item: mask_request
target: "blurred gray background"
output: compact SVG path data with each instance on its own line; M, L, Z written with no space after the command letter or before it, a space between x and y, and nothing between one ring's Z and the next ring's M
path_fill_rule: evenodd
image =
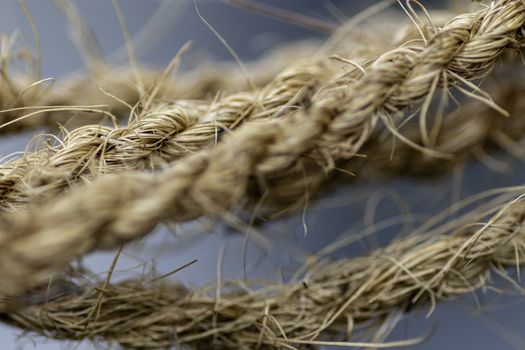
M380 183L364 183L339 190L309 209L305 217L310 232L304 237L301 217L293 217L270 225L264 229L279 247L266 254L253 244L249 246L250 275L276 279L278 268L289 266L295 255L313 253L333 240L355 223L361 221L367 197L379 201L377 220L400 213L392 198L383 194L395 194L403 198L408 206L419 213L430 214L451 204L451 190L458 177L450 174L435 180L398 179ZM525 349L525 307L520 296L500 297L489 294L480 296L482 307L476 306L471 297L440 305L431 318L426 319L423 313L414 313L408 316L392 334L391 340L421 336L433 330L432 338L415 349ZM192 52L198 57L212 57L217 60L232 60L231 55L198 17L192 1L180 0L121 0L120 3L131 35L135 36L153 21L158 24L155 37L136 44L139 62L163 68L169 62L185 42L192 40ZM150 264L153 257L161 274L196 258L200 261L173 277L191 285L200 285L216 278L216 268L220 249L225 249L224 277L240 277L242 238L221 225L187 240L178 238L160 228L153 238L138 247L129 247L118 263L117 270L122 270L140 263ZM308 37L323 39L325 35L227 5L218 0L197 1L201 13L224 38L244 61L255 59L273 46ZM83 60L68 36L68 23L49 0L25 0L42 38L43 58L43 77L60 78L84 67ZM115 63L128 64L123 38L114 10L109 0L78 0L74 2L98 39L104 55ZM523 184L525 177L524 167L514 159L511 168L505 173L496 173L482 165L473 163L466 167L459 191L461 197L494 187ZM275 0L264 2L336 24L333 7L349 17L376 1L328 0ZM0 343L2 349L93 349L104 348L103 344L59 342L25 333L0 324ZM1 0L0 5L0 32L9 33L19 29L27 42L32 43L30 28L16 0ZM32 133L3 137L0 143L0 155L22 150ZM100 272L107 270L113 253L97 253L87 259L88 266ZM338 252L338 256L362 253L367 249L361 246ZM191 233L202 229L197 222L182 228ZM115 279L124 278L130 274L116 272ZM391 230L380 233L391 238L396 232ZM364 199L352 204L354 198Z

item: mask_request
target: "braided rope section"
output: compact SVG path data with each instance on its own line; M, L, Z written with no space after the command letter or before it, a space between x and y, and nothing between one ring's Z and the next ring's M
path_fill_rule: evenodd
M183 100L168 104L156 105L149 109L139 118L134 119L126 127L114 128L98 125L88 125L78 128L67 134L58 149L46 150L29 154L19 160L11 161L0 166L1 203L7 208L22 206L35 199L35 193L49 197L61 191L77 179L85 178L92 180L94 174L111 173L133 170L158 169L175 160L207 148L216 143L221 133L235 128L248 120L264 121L295 107L303 94L321 84L322 81L334 74L322 62L310 64L296 64L275 77L262 91L235 93L209 105L203 101Z
M264 89L246 91L210 101L197 99L207 95L241 90L247 83L246 77L231 67L210 67L179 77L174 83L153 84L162 74L145 70L139 72L146 91L158 90L157 105L149 106L137 115L126 125L113 128L97 124L85 125L86 120L92 120L82 108L71 117L71 108L51 113L55 120L69 121L66 125L85 124L69 133L53 148L46 144L43 150L26 154L21 158L0 165L0 204L7 208L17 208L42 197L50 198L74 183L92 181L97 175L133 170L152 170L157 169L179 158L214 145L220 140L220 135L236 128L248 121L282 117L287 115L289 111L301 108L300 104L335 74L338 69L334 61L328 64L323 59L303 61L307 53L314 50L303 42L289 47L280 48L248 66L251 79L257 86L264 84ZM51 106L64 104L105 105L107 110L99 112L100 117L108 117L108 113L118 116L134 113L125 110L139 100L137 88L133 89L132 71L122 71L94 77L92 83L87 82L85 77L67 79L62 86L50 99ZM365 60L399 44L400 39L387 40L378 34L350 33L352 37L337 45L337 50ZM14 123L23 128L27 125L19 122L48 123L47 118L27 118ZM416 30L403 30L402 42L416 38ZM172 103L162 103L168 96L181 99ZM102 89L93 91L94 83ZM346 33L344 26L338 34ZM444 15L437 19L443 23ZM117 102L111 94L119 97ZM90 108L91 114L98 111ZM364 45L365 41L374 43Z
M318 340L340 339L343 334L347 340L359 338L359 325L366 323L369 330L374 323L378 326L395 312L406 312L415 307L430 306L430 313L438 302L474 292L488 283L494 274L509 279L505 267L522 264L525 254L525 209L523 201L513 201L513 205L506 205L482 227L471 225L478 222L480 213L473 212L465 216L472 222L455 230L452 234L433 238L425 234L412 235L366 256L330 262L311 261L301 281L287 284L270 284L252 288L247 281L223 281L224 290L220 298L211 295L214 287L192 292L179 285L156 281L131 280L112 285L93 288L47 301L45 306L33 306L6 314L5 320L19 327L61 339L95 339L118 343L129 348L167 348L174 345L186 345L196 349L218 349L287 348L321 344ZM359 343L345 343L353 347ZM100 292L104 297L100 305Z
M80 126L96 123L111 114L116 118L121 118L130 114L130 109L144 98L142 90L146 91L161 90L156 100L181 99L203 99L220 91L232 93L245 90L249 87L245 75L240 73L238 67L227 64L210 63L204 68L172 78L164 72L144 67L133 70L102 66L88 74L77 74L64 78L56 87L52 78L36 79L33 72L24 73L18 72L10 72L7 68L19 63L15 58L18 52L12 47L5 47L6 54L0 59L2 80L0 84L0 133L20 132L45 127L53 129L59 125L65 125L70 129ZM291 62L308 57L318 45L311 42L300 42L272 50L256 61L248 65L252 82L258 86L265 85ZM136 76L140 78L140 87L137 86ZM354 44L361 48L359 41L355 39ZM23 52L27 54L28 49L23 47ZM356 53L364 49L355 49Z
M224 215L234 207L243 205L248 192L263 194L273 188L287 188L268 197L283 204L303 198L305 188L315 189L325 180L326 172L333 168L336 162L350 159L357 154L376 129L379 122L390 123L391 118L399 118L399 113L425 99L436 86L452 86L488 75L507 47L520 47L525 19L525 4L517 0L502 0L481 11L457 17L442 28L423 46L409 45L387 52L368 66L366 73L356 69L327 83L313 95L305 106L286 118L247 124L226 137L216 147L181 159L160 172L152 174L124 174L106 177L88 186L78 188L44 205L31 206L25 211L3 215L0 220L0 292L7 294L17 294L45 280L73 259L97 249L110 249L148 234L161 220L189 220L204 215Z

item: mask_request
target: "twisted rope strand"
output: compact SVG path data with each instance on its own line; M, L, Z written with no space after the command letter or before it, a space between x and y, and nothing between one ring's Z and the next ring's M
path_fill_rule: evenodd
M3 319L22 328L60 339L98 339L117 343L130 348L168 348L174 345L186 345L196 349L250 349L258 344L269 349L305 344L322 336L337 339L344 333L350 340L360 336L346 326L373 321L379 324L391 314L397 312L407 312L414 307L430 306L432 311L437 302L456 298L476 291L489 283L492 275L499 275L509 279L504 268L522 264L525 257L525 207L523 201L518 201L497 213L479 230L470 225L457 229L451 235L433 238L426 235L410 236L366 256L324 263L312 262L302 281L285 284L272 283L252 289L246 281L223 281L224 290L219 301L208 293L208 289L189 291L180 285L167 282L149 282L142 280L129 280L104 288L104 305L96 319L89 318L99 294L99 288L89 288L79 295L69 295L38 305L5 314ZM473 211L469 217L472 223L478 222L477 213Z
M309 107L291 114L289 118L242 126L214 148L182 159L159 174L124 174L120 176L109 176L86 187L79 188L45 205L3 216L0 225L0 291L7 294L16 294L46 279L73 259L96 249L109 249L147 234L162 220L167 219L179 221L192 219L202 215L224 214L234 206L243 204L243 198L255 179L285 179L289 182L305 166L304 155L317 159L329 158L335 161L349 159L358 152L373 132L379 119L401 111L427 96L437 76L442 85L452 86L466 80L482 77L490 72L506 47L520 44L525 15L525 4L517 0L503 0L477 13L459 16L443 28L425 47L407 46L388 52L373 64L364 76L353 84L349 83L348 76L336 79L329 88L323 89L312 97ZM321 168L303 181L314 181L310 188L315 188L324 173ZM443 82L443 72L456 78ZM353 74L362 74L357 68Z
M51 150L51 157L47 150L27 155L22 159L3 164L0 168L1 177L0 182L2 204L7 207L14 207L27 204L42 187L48 197L70 185L76 178L83 177L92 180L94 174L105 173L114 173L131 170L157 169L174 160L207 148L218 140L219 133L235 128L246 121L257 120L261 122L295 107L302 95L318 86L334 73L322 62L315 64L307 64L298 63L281 73L261 91L239 93L231 95L209 105L196 101L180 101L167 105L163 104L153 107L142 117L133 121L125 127L115 129L98 125L89 125L80 127L69 133L58 150Z
M134 170L155 169L179 158L205 148L219 141L221 132L232 129L247 121L281 117L308 100L310 95L337 72L336 65L310 59L308 62L299 62L289 67L267 84L263 90L234 94L213 102L181 101L166 105L161 104L146 111L129 125L115 129L98 125L89 125L67 134L57 147L26 155L21 159L0 165L0 181L1 205L13 209L24 205L28 202L43 197L49 199L66 187L80 181L92 181L98 174ZM356 57L367 57L376 55L394 43L414 40L420 34L411 27L401 30L402 35L395 39L384 39L389 35L364 34L354 28L351 32L344 25L331 43L341 52L351 53ZM211 86L232 89L225 81L239 81L238 74L226 74L226 80L217 80L217 70L212 67L190 74L175 96L187 97L186 89L193 95L211 91ZM272 59L282 66L285 60L295 58L308 49L302 44L278 50L250 66L258 81L268 80L269 73L261 74L265 70L275 71L275 67L268 69ZM110 79L103 79L96 84L103 86L105 91L116 93L126 103L130 103L130 85L129 71L109 75ZM77 83L69 88L69 95L82 95L82 102L101 102L94 97L102 94L87 91L84 84ZM448 14L441 14L436 21L444 24ZM116 102L103 94L104 100L110 106ZM369 37L373 37L372 44L363 45ZM342 33L347 40L343 43L338 42ZM168 88L168 95L173 95L171 91L177 86ZM60 101L73 101L71 96ZM82 86L82 94L79 94L78 86ZM234 91L240 83L233 84ZM391 19L384 24L394 23ZM146 73L143 78L151 77Z
M129 107L134 105L142 99L136 84L133 71L128 69L105 68L94 76L78 75L68 76L57 84L53 84L54 79L48 78L38 82L32 82L30 78L20 73L15 73L12 78L7 72L2 71L2 80L0 84L0 104L2 111L0 115L0 133L19 132L43 127L56 128L59 123L71 128L94 123L104 116L104 111L120 117L127 116L130 112ZM159 99L203 99L213 95L220 91L232 93L246 89L246 77L238 72L238 68L228 64L209 63L205 68L182 74L176 78L163 83ZM309 56L316 46L311 42L297 42L284 47L272 50L248 66L253 81L260 86L264 86L292 61L302 59ZM162 71L144 67L137 70L146 91L152 91L154 87L161 83ZM12 57L8 55L2 61L3 66L9 67L12 63ZM55 107L61 107L63 111L57 111ZM360 47L359 41L355 40L355 44ZM97 108L87 108L87 106L97 106ZM100 109L97 114L93 109Z
M129 112L128 105L134 105L142 99L136 85L134 71L138 73L146 91L150 91L159 84L159 78L164 74L160 71L144 67L134 70L102 66L90 76L83 74L70 76L54 85L51 77L38 82L33 82L28 74L17 73L13 77L3 68L1 73L3 78L0 84L0 105L3 112L0 115L0 133L17 132L44 127L56 128L58 122L71 128L93 123L97 120L93 112L86 110L74 110L74 106L104 105L103 111L119 116L126 116ZM162 85L162 99L203 99L215 96L218 92L232 93L248 89L247 78L236 66L229 63L203 62L197 70L177 75L175 80ZM333 47L343 52L352 52L353 56L366 57L374 56L409 36L414 36L414 30L400 26L393 13L390 18L383 19L384 32L379 34L362 29L354 25L349 28L341 27L331 41ZM318 47L317 43L310 41L301 41L272 49L256 61L247 64L247 69L253 82L258 86L265 86L281 71L292 62L311 56ZM6 55L1 59L2 67L10 67L15 59L17 52L13 46L5 47ZM35 106L43 106L38 113L29 118L25 116L29 106L31 111L36 111ZM404 33L398 38L392 38L393 28ZM450 13L444 13L437 18L438 22L450 17ZM58 106L64 106L64 112L48 110ZM7 113L6 109L20 108ZM22 47L25 56L28 50ZM118 96L118 101L110 95Z

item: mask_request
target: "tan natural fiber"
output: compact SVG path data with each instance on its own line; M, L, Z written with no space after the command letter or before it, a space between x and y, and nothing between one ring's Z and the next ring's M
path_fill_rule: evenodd
M379 18L382 24L381 29L374 26L372 31L366 23L366 18L352 18L342 25L320 50L319 42L311 40L295 42L279 45L269 50L258 60L244 64L246 72L239 68L237 63L224 63L207 60L197 56L192 60L200 62L188 72L177 72L175 78L162 86L162 96L167 100L175 98L180 99L197 99L212 98L219 93L226 94L251 90L254 86L259 87L267 85L281 71L293 62L324 53L344 53L353 57L374 57L409 40L416 39L420 34L409 20L389 10L388 15ZM144 67L134 67L134 69L119 69L105 65L100 61L97 70L91 71L88 76L84 73L64 78L46 101L51 105L77 105L104 104L108 105L108 110L117 115L130 113L124 106L110 96L103 93L100 88L132 106L145 96L140 96L140 89L151 92L160 79L162 72ZM454 15L457 11L436 11L433 15L433 24L442 25ZM143 86L139 87L135 75L138 75ZM250 75L247 80L246 71ZM359 25L362 21L366 25Z
M440 29L423 45L410 44L386 53L369 65L366 72L357 69L328 83L303 102L303 108L283 119L246 124L213 148L184 158L157 174L125 174L105 177L89 186L79 188L42 206L34 206L25 211L4 215L0 223L0 292L14 295L45 280L73 259L96 249L110 249L147 234L162 220L189 220L204 215L226 215L232 208L243 205L243 198L267 197L282 204L295 203L305 199L305 189L315 190L322 182L326 173L339 161L354 157L374 132L381 121L389 125L391 118L402 119L399 113L430 95L439 86L451 86L468 83L467 79L481 78L490 72L506 47L520 47L525 16L525 4L517 0L502 0L478 12L459 16ZM277 187L279 192L270 192Z
M310 46L300 43L284 48L280 48L247 67L255 84L266 83L263 89L242 92L211 101L193 99L212 92L234 91L247 83L246 77L230 67L201 69L177 79L182 83L153 85L154 72L139 70L144 85L161 90L160 94L155 97L157 104L140 112L127 111L131 122L122 127L101 126L97 124L86 125L69 133L54 147L47 147L35 153L28 153L21 159L0 165L0 187L2 191L2 203L6 208L18 207L39 196L49 197L79 180L92 181L97 175L130 170L156 169L181 157L213 145L220 140L220 134L238 127L247 121L282 117L299 108L304 99L317 90L341 69L334 61L327 63L323 53L318 60L303 61L296 58L312 50ZM137 98L137 89L133 87L133 71L124 71L119 73L108 73L106 78L89 83L79 78L79 82L73 78L54 94L59 96L62 90L70 91L64 96L51 98L51 105L84 103L88 105L102 102L107 105L106 113L98 113L109 119L107 112L120 116L125 115L124 109ZM403 34L396 39L380 40L374 34L356 35L343 44L333 38L330 43L340 51L360 57L375 56L389 46L388 41L396 43L414 40L419 34L416 30L403 30ZM83 124L87 119L78 115L87 112L82 109L71 117L71 108L61 113L53 112L55 120L77 119L77 124ZM177 95L184 100L166 104L157 101ZM291 61L298 61L291 64L275 77L275 69ZM374 45L364 45L363 40L372 36ZM219 70L223 73L226 68L228 72L221 81L218 77ZM342 27L340 34L344 34L350 28ZM117 107L112 96L118 96ZM95 85L102 89L93 91ZM438 19L443 23L443 14ZM294 54L288 53L293 48Z
M135 69L123 69L101 66L99 70L89 75L85 73L72 75L55 84L53 79L49 78L33 82L30 74L11 73L6 69L1 71L3 79L0 85L0 133L29 130L41 127L55 127L59 124L64 125L70 130L78 126L96 123L110 114L119 119L128 118L132 112L130 106L135 106L145 99L145 94L157 89L162 91L156 97L157 101L175 99L198 99L211 98L220 91L233 93L248 88L247 77L231 64L212 63L205 67L174 78L162 71L145 67L135 67ZM283 47L279 47L271 51L247 67L254 84L265 85L290 62L310 56L316 46L313 42L299 42ZM11 56L7 55L2 61L2 67L8 67L13 64ZM135 79L139 75L140 87Z
M29 130L41 127L55 128L58 123L71 129L88 124L94 124L111 114L120 119L126 118L132 113L131 106L135 107L135 113L139 112L148 94L155 90L159 92L154 98L157 102L175 99L212 99L218 94L229 94L245 90L250 91L255 86L265 86L281 71L292 62L310 57L320 48L316 41L301 41L278 46L268 51L257 61L245 64L245 72L235 64L196 59L202 63L195 69L188 72L174 73L175 77L165 76L165 72L145 67L122 68L107 66L101 60L95 70L67 76L57 83L51 78L36 80L31 72L26 74L9 72L8 68L13 64L16 51L11 47L6 48L7 53L2 59L2 75L4 79L0 87L0 105L2 109L0 116L0 133ZM332 53L344 52L355 57L373 57L406 41L415 38L418 33L413 27L404 24L392 12L390 17L382 20L383 26L382 30L368 31L359 27L352 20L338 31L326 49ZM448 11L436 14L435 23L442 23L452 15ZM24 53L30 61L36 61L27 48L19 49ZM178 54L172 63L176 63L182 58ZM392 36L396 31L401 34Z
M13 62L27 64L32 61L32 57L26 50L16 47L15 35L9 37L4 35L0 34L0 108L2 111L0 114L0 125L10 121L19 116L17 108L38 105L47 98L50 91L51 81L47 80L42 80L27 73L18 71L14 72L10 69ZM15 125L5 127L0 129L0 133L22 130L27 127L28 123L32 125L33 121L24 121ZM16 59L21 57L23 59Z
M82 176L89 180L99 173L112 173L132 170L157 169L174 160L212 146L219 139L219 133L236 128L245 120L268 119L279 113L283 114L295 108L309 89L316 89L326 78L334 74L321 63L309 64L297 64L281 73L260 92L244 92L231 95L210 104L200 101L182 101L154 106L124 127L118 128L107 127L95 124L77 128L67 135L58 148L29 154L21 159L3 164L0 168L2 175L0 187L3 191L1 200L5 207L15 207L21 204L26 204L34 195L44 191L47 196L52 195L53 189L60 190Z
M522 200L515 200L501 209L485 224L478 223L484 213L474 211L463 216L466 222L448 236L433 236L429 233L419 233L397 241L366 256L331 262L314 260L309 262L305 272L297 282L265 284L242 281L223 281L221 296L213 295L214 288L190 291L180 285L156 280L131 280L107 286L65 289L67 294L42 304L6 314L4 320L22 328L59 339L90 339L116 342L129 348L168 348L174 345L186 345L196 349L286 349L304 348L306 344L319 345L339 340L334 345L360 346L354 341L362 339L358 330L365 323L368 330L383 323L396 322L394 315L407 312L415 307L428 306L431 313L438 302L472 293L490 283L492 276L500 276L513 283L505 268L522 265L525 258L525 205ZM400 346L404 343L400 342L361 346L377 348Z
M524 75L520 70L521 66L508 65L509 70L504 70L496 75L493 80L489 79L485 82L486 90L497 105L506 110L510 117L503 117L488 104L477 101L466 101L453 111L447 114L441 121L433 142L433 150L454 156L449 159L445 159L429 156L405 143L400 143L393 145L387 141L386 137L380 137L368 144L363 153L368 155L359 162L354 161L345 165L346 170L359 174L364 179L387 177L394 175L435 177L448 172L456 165L471 159L478 160L495 170L504 171L504 161L496 162L491 160L491 156L498 150L503 150L521 160L525 159L525 153L522 148L525 131L525 100L521 98L525 92ZM407 140L420 145L424 143L419 126L415 123L407 123L400 131Z
M233 95L210 106L183 100L178 104L156 106L141 118L120 129L93 125L85 126L71 132L63 141L62 147L26 155L23 159L3 164L0 169L4 175L0 180L0 187L4 193L1 203L6 207L21 206L41 196L48 198L78 180L88 182L99 174L117 173L130 170L158 169L177 159L190 155L218 141L218 125L223 130L232 130L246 120L263 120L279 111L274 106L285 104L284 100L293 100L305 90L318 84L323 71L321 66L308 70L296 66L281 74L259 94L259 106L252 107L253 95L246 93ZM521 157L524 155L509 145L525 136L525 122L521 116L525 109L525 104L517 97L525 91L525 87L520 79L504 79L504 83L486 82L490 94L497 105L505 109L511 117L505 119L489 105L479 102L467 103L445 117L433 146L434 150L454 156L448 160L423 154L409 145L401 143L394 148L396 156L392 157L392 145L383 138L391 134L375 136L369 140L364 152L368 157L345 165L348 170L366 178L380 174L401 173L405 175L435 175L445 171L468 156L477 155L483 148L494 144ZM419 127L410 123L402 129L404 136L414 144L423 144ZM282 87L287 93L278 94L280 100L268 91L277 91L276 87ZM513 73L514 78L523 76ZM195 113L190 116L186 112Z
M79 74L65 78L53 92L46 102L50 105L106 105L103 110L111 113L120 119L128 119L131 114L138 114L154 90L158 91L155 97L156 103L178 99L211 99L220 92L229 94L250 89L249 83L244 72L240 71L238 67L230 63L205 62L198 68L186 73L172 72L165 77L165 72L145 67L136 67L132 69L120 69L113 67L104 67L99 71L89 74ZM311 55L319 44L309 41L302 41L271 50L256 61L246 65L246 69L250 75L251 82L257 86L263 86L267 84L283 69L291 62L305 58ZM83 113L65 113L51 113L56 122L70 121L66 126L70 129L76 126L95 124L94 116ZM173 63L180 61L182 57L178 55ZM130 111L130 106L134 107L135 111ZM137 82L136 75L140 77ZM105 115L98 113L99 117Z

